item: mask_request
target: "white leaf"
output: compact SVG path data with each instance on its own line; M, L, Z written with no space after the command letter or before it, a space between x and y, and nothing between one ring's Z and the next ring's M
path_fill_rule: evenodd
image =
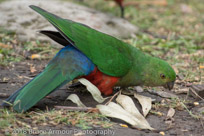
M142 114L141 114L135 105L133 101L129 96L123 95L119 95L116 99L116 100L124 109L125 110L131 114L136 118L137 118L137 123L140 124L141 124L147 128L151 128L149 124Z
M116 99L117 103L118 103L127 111L132 114L136 116L138 116L138 118L143 117L144 118L140 113L138 109L136 107L134 103L130 97L125 95L121 95L121 93Z
M101 94L101 93L97 87L90 82L84 78L80 78L82 79L77 80L87 87L87 89L92 95L95 100L99 103L101 103L105 101L106 99L107 98L103 98Z
M167 116L167 118L172 118L175 114L175 109L174 108L170 108L168 111Z
M111 102L107 105L97 105L96 108L98 108L101 114L102 114L109 117L116 118L123 120L132 125L135 126L136 124L134 120L131 118L135 118L132 115L125 111L122 107L115 103ZM115 106L110 106L111 104Z
M149 97L144 96L134 93L134 97L139 101L142 107L143 113L145 117L146 117L146 116L149 112L151 110L152 104L152 99Z
M149 126L145 125L144 126L143 122L141 122L133 115L126 111L119 105L113 102L111 102L107 105L98 105L96 106L99 110L101 113L102 114L109 117L116 118L120 119L132 125L133 126L134 126L141 129L148 129L152 130L154 129Z
M72 101L73 103L77 104L78 107L86 107L81 101L77 95L76 94L72 94L70 95L69 95L67 99Z

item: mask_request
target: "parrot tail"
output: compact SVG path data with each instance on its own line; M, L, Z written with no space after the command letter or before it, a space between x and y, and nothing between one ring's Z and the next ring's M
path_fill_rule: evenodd
M94 65L89 59L75 48L72 46L67 46L62 49L59 52L50 62L44 70L43 72L42 72L29 82L9 97L2 105L5 106L9 106L9 103L11 103L13 107L14 110L18 112L23 112L27 110L33 106L39 101L46 96L60 87L64 85L70 81L78 77L82 76L87 75L91 72L92 72L95 66Z
M13 107L15 111L21 112L25 111L31 107L39 101L44 97L50 93L54 91L63 85L70 81L71 80L66 80L60 73L60 71L56 71L55 69L46 68L48 69L45 70L17 91L13 94L6 100L8 102L4 102L3 105L4 106L9 106L9 103L13 104Z

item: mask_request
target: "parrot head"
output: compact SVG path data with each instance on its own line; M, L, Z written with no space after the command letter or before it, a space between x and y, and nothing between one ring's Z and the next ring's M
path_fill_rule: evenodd
M165 61L158 58L153 58L147 65L144 74L144 85L151 86L162 86L170 90L173 88L175 80L176 80L176 74L172 67Z

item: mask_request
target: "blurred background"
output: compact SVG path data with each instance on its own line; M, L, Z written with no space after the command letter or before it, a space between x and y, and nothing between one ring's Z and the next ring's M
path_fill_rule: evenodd
M45 43L50 41L48 38L35 32L42 29L53 30L55 29L46 21L37 14L31 10L28 6L32 4L39 6L62 17L83 23L92 27L93 28L117 37L146 52L164 59L168 60L182 76L188 81L194 81L199 82L203 81L203 70L199 68L204 65L204 55L203 51L204 47L204 2L201 0L125 0L60 0L48 2L47 0L20 0L22 1L14 0L9 1L1 0L0 7L0 44L0 62L3 66L13 62L23 61L24 59L29 58L34 54L41 52L44 52L44 48L49 48L43 54L45 59L51 57L45 53L53 53L49 50L54 46L44 46L37 48L40 46L40 42ZM121 18L121 7L124 9L123 18ZM9 50L6 49L7 45Z

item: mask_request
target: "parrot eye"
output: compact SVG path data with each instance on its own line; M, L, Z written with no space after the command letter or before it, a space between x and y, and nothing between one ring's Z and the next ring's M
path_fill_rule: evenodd
M161 79L165 79L167 77L163 74L160 74Z

